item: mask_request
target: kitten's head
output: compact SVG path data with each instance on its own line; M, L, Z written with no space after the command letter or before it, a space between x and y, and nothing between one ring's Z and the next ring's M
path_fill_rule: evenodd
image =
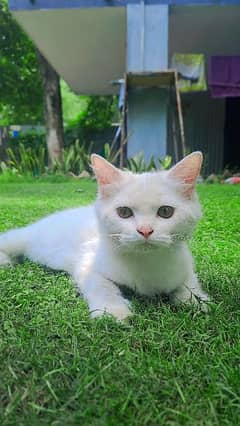
M200 171L202 162L202 153L194 152L183 159L168 171L161 171L136 174L118 169L99 156L92 154L92 166L98 182L98 196L96 204L96 211L101 234L106 236L123 249L137 249L171 245L177 241L188 239L201 215L201 208L195 190L195 183Z

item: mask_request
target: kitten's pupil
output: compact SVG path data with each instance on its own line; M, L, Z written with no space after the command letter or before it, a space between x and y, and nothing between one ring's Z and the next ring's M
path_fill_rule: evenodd
M168 218L172 217L172 216L174 212L174 208L170 206L161 206L158 210L158 216L159 216L163 218Z
M126 219L131 217L132 215L133 217L133 212L129 207L123 206L124 207L119 207L116 209L118 214L121 218L125 218Z

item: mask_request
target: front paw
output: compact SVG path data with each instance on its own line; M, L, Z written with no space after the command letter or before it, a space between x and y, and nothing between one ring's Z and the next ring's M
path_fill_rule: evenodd
M194 306L198 307L201 311L207 313L209 310L210 303L210 299L209 295L201 290L197 289L197 292L196 289L191 290L191 289L184 287L186 288L182 288L174 293L171 298L171 302L175 305L185 304Z
M184 302L193 306L195 306L200 309L200 311L205 313L209 312L210 308L210 301L211 303L209 296L205 293L204 293L200 295L196 295L192 294L192 297L186 301Z
M96 308L93 310L91 310L91 318L98 318L103 316L108 315L112 316L119 321L123 321L132 315L132 313L127 303L123 303L119 304L114 304L110 306L106 306L101 308Z
M11 265L12 262L11 261L10 257L3 252L0 252L0 267L3 266Z

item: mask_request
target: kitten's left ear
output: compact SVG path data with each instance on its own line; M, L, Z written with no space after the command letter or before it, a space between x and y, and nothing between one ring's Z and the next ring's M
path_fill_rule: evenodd
M116 183L121 180L122 176L122 172L103 158L100 156L96 154L92 154L91 157L91 164L98 182L100 189L104 187L106 185L108 185Z
M168 171L170 177L174 177L185 185L184 191L184 195L188 198L190 198L193 192L197 177L198 177L201 169L203 158L201 151L196 151L187 156Z

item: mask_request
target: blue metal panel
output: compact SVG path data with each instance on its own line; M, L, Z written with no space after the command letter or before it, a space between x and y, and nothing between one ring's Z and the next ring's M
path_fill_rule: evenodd
M168 61L168 6L164 5L163 6L157 5L142 7L142 5L129 5L127 11L127 29L128 33L127 38L127 68L128 72L150 71L151 72L158 71L162 69L167 69Z
M127 9L127 59L126 57L127 63L127 71L139 71L143 70L142 61L142 56L141 49L142 51L141 29L142 25L141 16L141 7L138 5L129 5Z
M80 8L84 8L117 7L124 7L130 4L139 4L141 0L57 0L59 1L53 0L9 0L9 6L11 10L28 10L49 9ZM235 5L240 4L240 0L145 0L145 5L151 5L156 4L181 6L182 5Z
M130 92L128 96L128 109L127 132L128 139L127 152L128 157L131 157L142 151L144 152L145 160L148 162L152 155L156 158L161 157L165 157L167 148L167 134L166 111L166 107L168 100L168 94L166 90L160 89L145 89L141 91Z
M143 2L139 5L128 5L127 10L127 72L161 71L168 68L168 6L164 5L146 6ZM167 104L166 91L159 89L142 89L134 88L128 93L127 122L127 134L128 138L127 155L130 157L143 150L147 161L153 155L154 157L165 156L167 147Z
M144 71L158 71L162 69L166 69L168 66L168 19L169 9L167 5L160 6L158 5L154 5L150 7L146 7L145 17L146 27L144 48L145 52L144 59Z

